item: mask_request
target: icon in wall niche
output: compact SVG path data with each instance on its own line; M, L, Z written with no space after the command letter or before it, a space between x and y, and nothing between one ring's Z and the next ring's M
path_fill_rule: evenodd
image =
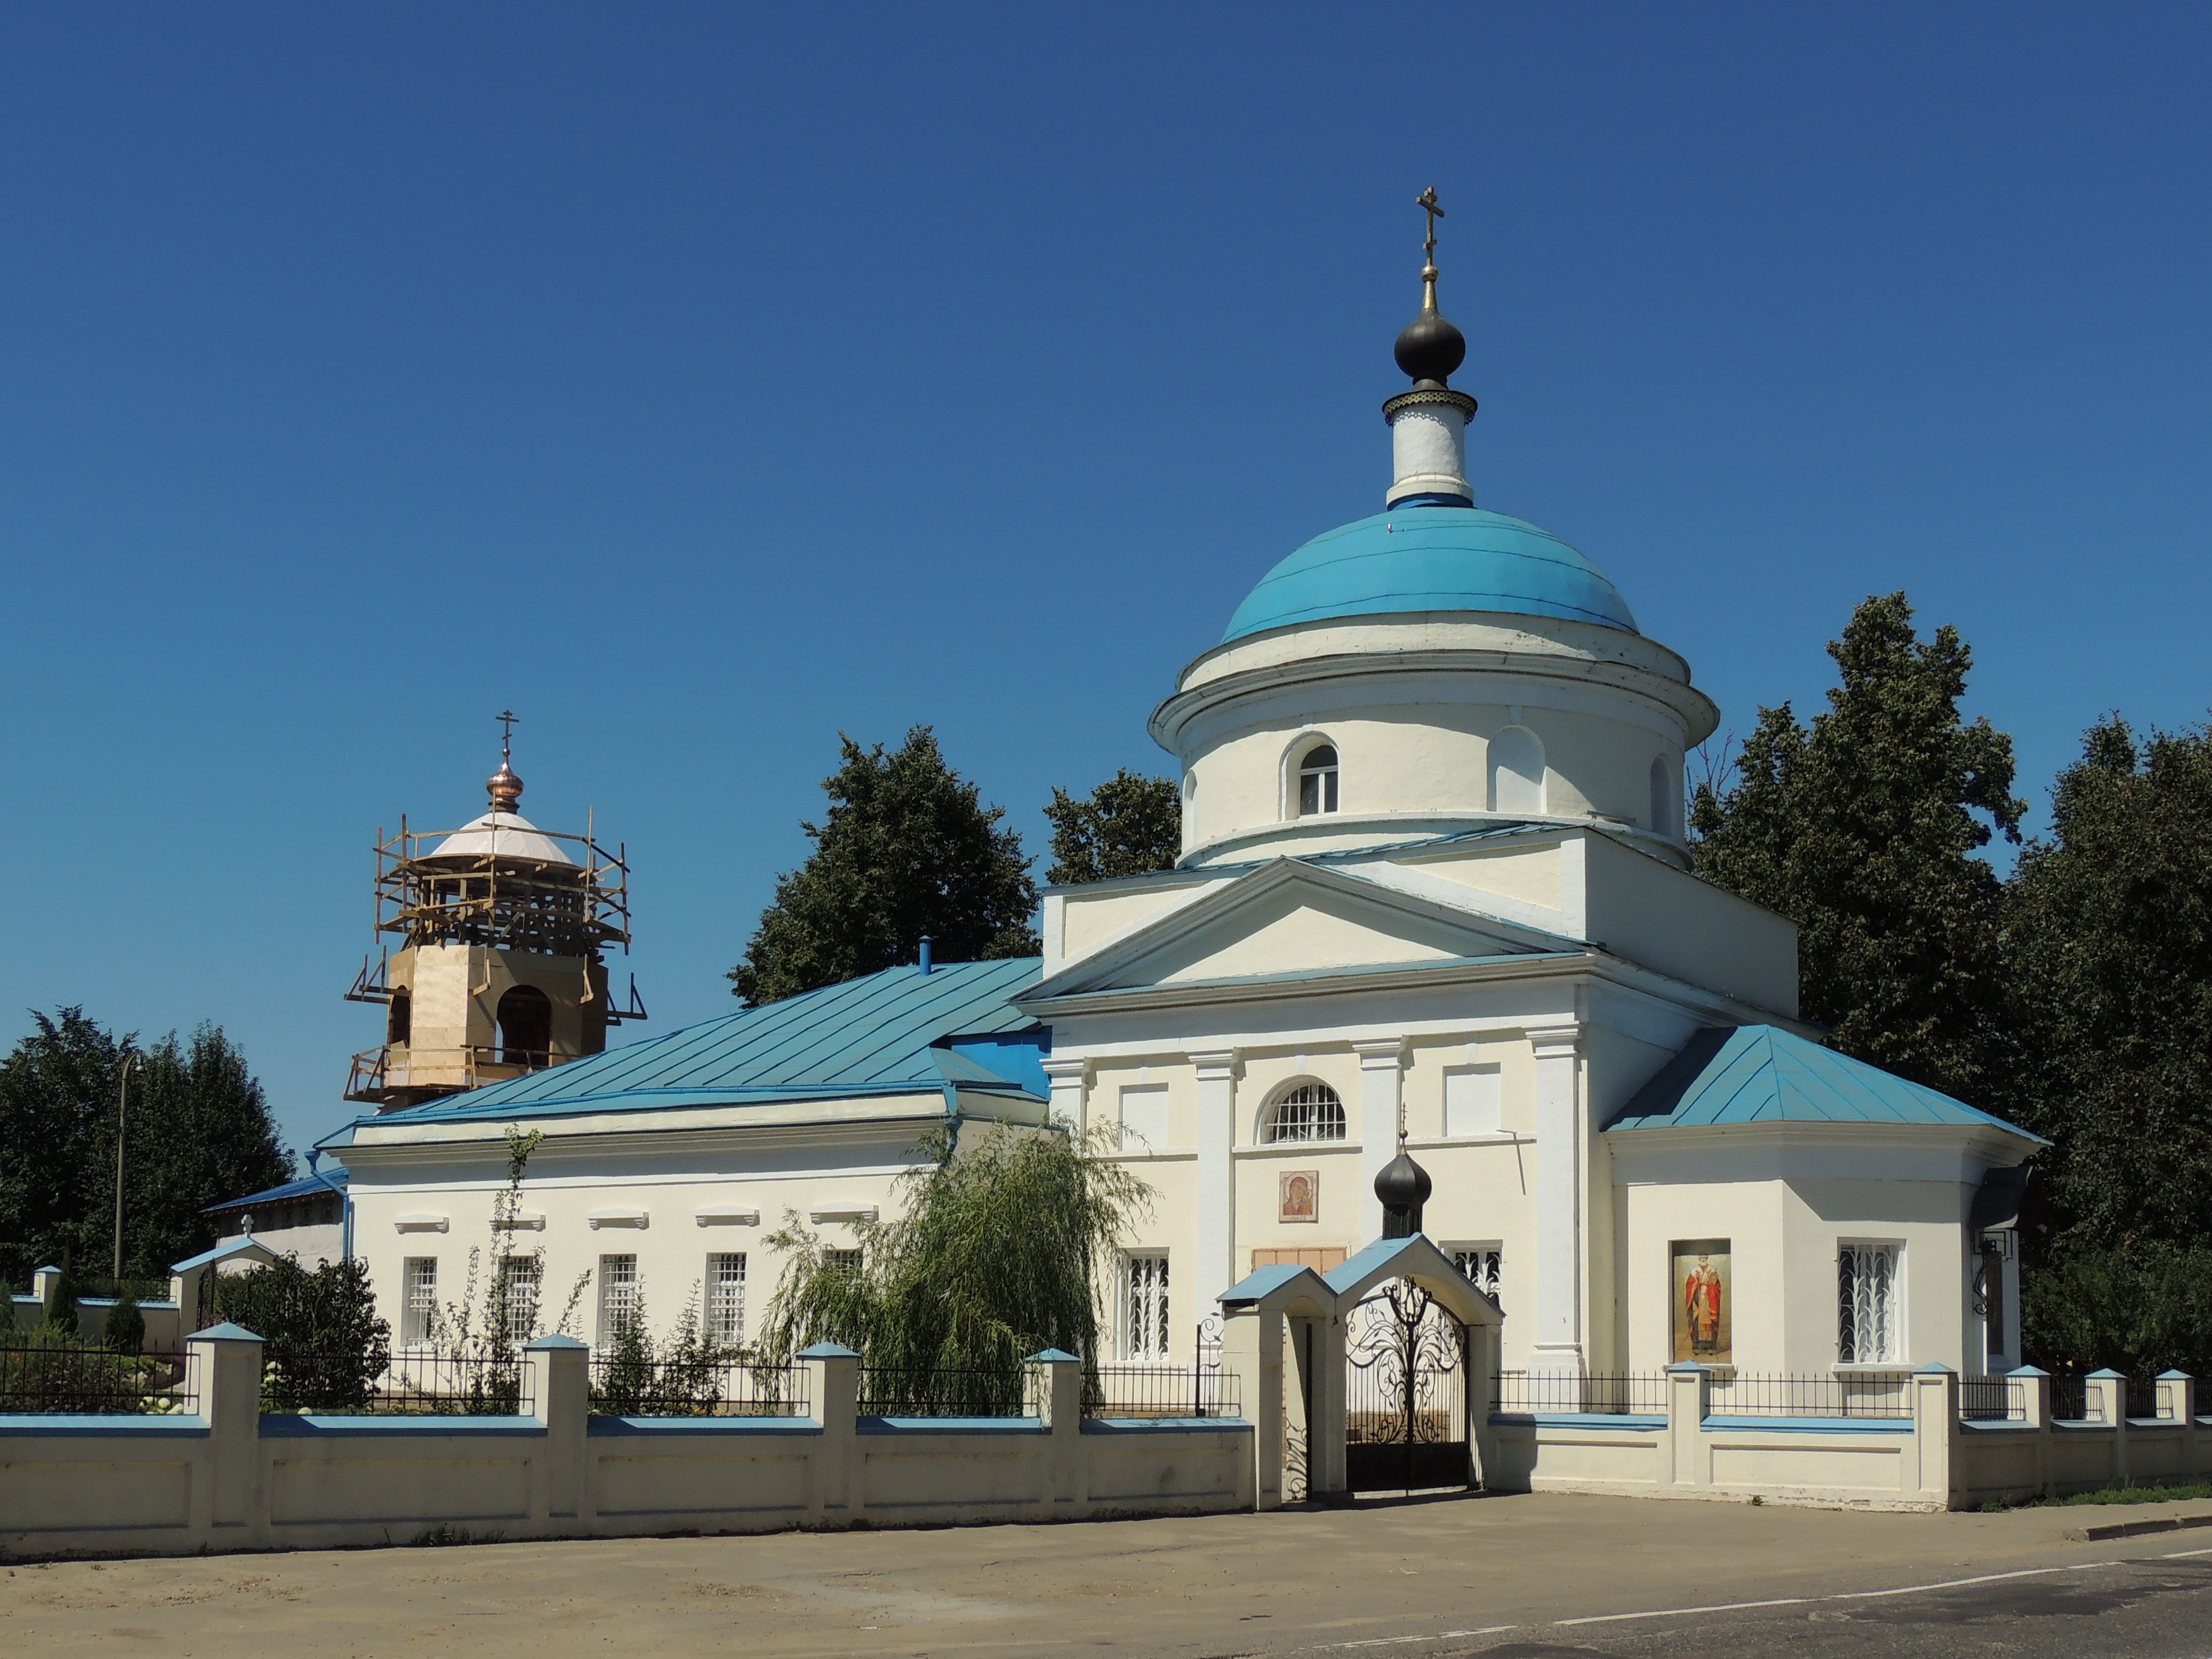
M1318 1170L1292 1170L1282 1172L1279 1176L1279 1221L1285 1223L1313 1223L1318 1220Z
M1724 1239L1675 1242L1672 1246L1672 1360L1676 1363L1728 1364L1731 1362L1732 1289L1730 1276L1730 1241Z

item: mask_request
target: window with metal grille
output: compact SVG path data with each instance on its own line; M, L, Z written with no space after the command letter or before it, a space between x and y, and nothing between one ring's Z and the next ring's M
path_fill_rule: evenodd
M1340 1140L1346 1138L1346 1117L1342 1100L1332 1088L1319 1083L1304 1083L1286 1091L1268 1106L1262 1125L1262 1143Z
M434 1333L436 1316L437 1261L435 1258L405 1258L404 1273L404 1296L402 1315L402 1341L409 1345L428 1344Z
M637 1257L634 1255L608 1255L599 1258L599 1342L603 1347L634 1325L638 1316L640 1300Z
M1453 1248L1451 1255L1454 1266L1470 1281L1494 1298L1499 1291L1502 1265L1502 1244L1483 1243Z
M746 1258L743 1253L720 1253L708 1255L706 1279L708 1334L717 1345L735 1346L744 1340Z
M1844 1243L1838 1247L1838 1362L1865 1364L1896 1361L1902 1356L1899 1340L1899 1246L1894 1243Z
M501 1264L497 1288L498 1310L502 1327L512 1342L526 1343L535 1335L541 1282L541 1263L535 1256L506 1258Z
M1333 746L1324 744L1310 750L1301 758L1298 779L1298 810L1300 816L1336 812L1339 809L1339 766L1337 752Z
M1134 1359L1166 1358L1168 1352L1170 1322L1168 1255L1163 1253L1131 1253L1124 1256L1124 1358Z

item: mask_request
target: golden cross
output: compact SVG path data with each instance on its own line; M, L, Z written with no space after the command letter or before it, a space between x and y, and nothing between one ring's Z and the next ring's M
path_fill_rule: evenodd
M1424 209L1427 216L1427 229L1425 248L1425 262L1432 266L1434 263L1433 255L1436 244L1435 224L1437 218L1443 216L1444 211L1439 204L1434 187L1430 185L1417 200L1417 204Z

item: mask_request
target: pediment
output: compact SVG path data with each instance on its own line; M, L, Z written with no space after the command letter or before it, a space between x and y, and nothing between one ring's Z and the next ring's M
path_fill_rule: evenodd
M1327 972L1486 958L1573 948L1573 942L1336 870L1279 859L1132 932L1042 983L1024 1002L1079 993L1255 979L1305 977Z

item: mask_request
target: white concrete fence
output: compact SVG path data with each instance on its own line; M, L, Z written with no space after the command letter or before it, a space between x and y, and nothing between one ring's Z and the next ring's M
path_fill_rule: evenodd
M1480 1443L1487 1486L1495 1490L1579 1491L1626 1495L1924 1510L1961 1509L2115 1486L2212 1477L2212 1419L2198 1418L2196 1380L2173 1373L2158 1380L2157 1416L2129 1418L2124 1379L2106 1371L2085 1380L2085 1418L2055 1421L2051 1413L2051 1378L2031 1368L2004 1378L2010 1409L2004 1419L1961 1420L1960 1378L1946 1367L1929 1366L1904 1377L1905 1413L1893 1418L1717 1415L1711 1395L1726 1384L1705 1366L1677 1365L1666 1373L1665 1413L1497 1413Z
M228 1325L189 1338L185 1415L0 1417L0 1552L20 1556L406 1544L435 1530L513 1539L1045 1520L1249 1510L1255 1503L1252 1427L1243 1419L1085 1420L1082 1362L1053 1352L1031 1361L1033 1416L991 1420L862 1418L858 1411L859 1358L845 1348L818 1346L799 1356L811 1417L611 1418L591 1413L587 1347L556 1335L528 1345L524 1417L264 1415L262 1340Z

